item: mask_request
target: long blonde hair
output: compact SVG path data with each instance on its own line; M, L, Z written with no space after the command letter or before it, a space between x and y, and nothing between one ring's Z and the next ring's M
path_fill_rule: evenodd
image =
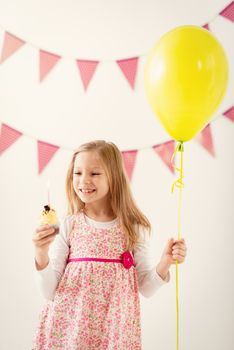
M74 165L77 154L87 151L96 151L105 169L109 184L110 202L111 207L115 215L119 218L121 226L126 234L127 249L131 250L134 249L135 245L139 240L139 229L141 225L147 229L150 235L151 231L151 224L145 215L140 211L135 202L130 188L130 184L125 169L121 152L114 143L101 140L97 140L83 144L75 151L68 169L66 180L66 191L68 203L68 214L77 214L85 205L76 194L73 187L73 177Z

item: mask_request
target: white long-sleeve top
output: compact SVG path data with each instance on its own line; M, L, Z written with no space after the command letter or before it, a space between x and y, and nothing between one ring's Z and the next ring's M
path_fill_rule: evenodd
M56 289L65 269L67 260L69 253L68 236L72 229L73 215L69 215L61 221L59 233L51 245L49 251L49 264L42 270L37 270L35 265L35 281L43 297L50 300L53 300ZM146 233L145 228L141 228L139 233L141 237L142 242L138 242L137 245L133 251L136 268L139 290L139 291L144 297L148 298L154 295L157 290L164 284L169 282L170 278L170 274L169 271L164 281L156 271L156 267L151 250L150 243L151 237L150 239ZM89 225L100 228L110 228L118 218L108 222L101 222L91 219L85 215L85 219Z

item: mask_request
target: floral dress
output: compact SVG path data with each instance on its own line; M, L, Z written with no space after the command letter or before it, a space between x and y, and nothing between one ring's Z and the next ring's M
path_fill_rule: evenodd
M88 225L85 220L84 212L82 211L75 216L72 230L69 236L69 254L64 273L57 287L53 301L48 301L41 312L39 323L33 342L33 350L56 350L60 349L67 350L141 350L141 342L140 305L136 270L132 256L126 249L126 241L118 220L109 228L98 228ZM95 258L90 260L86 258Z

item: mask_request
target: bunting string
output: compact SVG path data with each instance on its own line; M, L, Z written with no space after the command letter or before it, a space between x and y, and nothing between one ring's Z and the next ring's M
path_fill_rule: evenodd
M234 1L231 1L226 7L219 12L212 16L212 18L204 24L200 25L205 28L206 27L210 24L215 21L218 16L220 16L232 22L234 22ZM22 43L26 43L30 46L38 50L40 50L44 52L47 52L52 55L65 58L67 59L76 60L76 58L70 56L64 55L49 51L43 49L31 42L27 41L27 42L21 38L20 38L13 33L12 33L7 30L1 25L0 24L0 29L16 39L21 41ZM123 58L117 57L119 58L107 59L99 59L95 58L89 59L91 58L79 58L80 60L85 61L100 61L104 62L119 61L125 60L130 58ZM143 54L138 54L137 57L144 57L148 54L146 53L141 53Z
M0 54L0 64L5 61L25 44L27 44L39 50L40 64L39 81L42 82L55 65L56 65L63 56L50 52L46 51L38 47L31 43L27 42L13 34L8 32L1 25L0 27L5 33L3 45ZM51 159L59 149L63 149L72 150L67 147L57 146L50 143L38 140L33 137L15 129L12 127L2 122L0 137L0 155L10 147L22 136L26 136L36 140L38 152L38 173L41 174ZM174 168L170 160L171 154L173 153L175 142L172 140L151 146L134 150L124 151L122 153L129 178L131 179L138 151L151 147L166 165L173 174L179 169ZM139 58L147 55L144 54L133 57L114 60L123 74L131 88L135 88L137 70ZM86 91L95 72L101 60L75 59L80 74L84 89ZM210 124L194 139L198 142L213 156L215 156L214 148ZM234 1L232 1L209 21L202 26L209 30L209 25L217 16L221 16L229 21L234 22ZM234 106L233 106L223 113L224 116L234 122ZM183 186L179 179L173 183L173 188ZM102 60L103 61L111 61L109 60Z
M73 152L74 149L67 147L55 145L38 139L28 134L18 130L0 121L0 156L16 142L22 136L30 138L37 143L38 174L42 173L55 154L61 149ZM122 153L124 164L129 178L131 181L133 173L138 153L140 151L147 149L152 149L168 168L172 174L181 170L173 164L173 160L176 154L179 150L179 145L175 146L175 140L170 140L168 141L159 143L152 146L148 146L130 150L123 150ZM215 153L212 134L211 125L209 124L193 139L196 141L213 157L215 157ZM228 119L232 122L234 122L234 106L222 113L222 116ZM181 177L174 181L172 187L172 192L174 191L174 187L180 188L183 184L183 177ZM211 122L213 123L218 120L218 117Z
M42 83L47 76L62 58L70 59L65 55L60 55L56 53L42 49L33 44L18 37L15 33L11 33L1 26L0 29L5 33L0 60L1 65L5 61L23 46L27 44L39 51L39 83ZM116 62L121 71L131 88L134 89L135 87L137 69L139 58L142 57L147 56L148 53L140 54L134 57L121 58L109 60L105 59L95 59L69 58L76 61L83 87L85 92L86 92L89 85L100 62L111 61ZM202 25L203 28L210 30L209 24L215 20L219 16L220 16L234 23L234 0L223 9L218 13L208 22Z

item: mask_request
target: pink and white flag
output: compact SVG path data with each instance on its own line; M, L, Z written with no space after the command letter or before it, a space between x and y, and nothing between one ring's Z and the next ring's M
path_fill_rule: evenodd
M99 64L99 61L82 60L78 60L76 61L78 66L82 82L85 90L87 90L87 88L94 74L98 64Z
M61 58L60 56L53 54L42 50L41 49L39 53L40 61L40 81L41 83L48 74Z
M219 15L220 15L233 22L234 22L234 1L232 1L226 8L219 13Z
M38 173L40 174L46 166L57 151L59 148L59 147L42 141L37 140L38 156Z
M173 174L175 171L175 170L171 161L172 156L175 149L175 141L172 140L172 141L165 142L165 143L153 146L153 148L154 150L161 159L166 165Z
M223 115L229 119L234 122L234 106L232 106L232 107L223 113Z
M22 40L7 32L5 32L4 40L1 54L0 63L2 63L18 50L19 48L25 44L25 41Z
M3 124L1 125L0 142L0 155L16 141L22 134L22 133L12 128L5 124Z
M136 158L138 151L139 150L133 150L131 151L123 151L122 154L124 164L125 168L126 171L129 179L131 182L133 171L135 166Z
M209 25L209 23L207 23L201 27L205 28L204 29L210 30Z
M211 128L210 124L208 124L195 138L195 140L201 144L213 157L215 157L215 153L214 148L212 135Z
M118 60L116 61L121 70L132 88L133 89L134 89L136 76L138 61L139 58L137 57L133 58L129 58L129 59Z

